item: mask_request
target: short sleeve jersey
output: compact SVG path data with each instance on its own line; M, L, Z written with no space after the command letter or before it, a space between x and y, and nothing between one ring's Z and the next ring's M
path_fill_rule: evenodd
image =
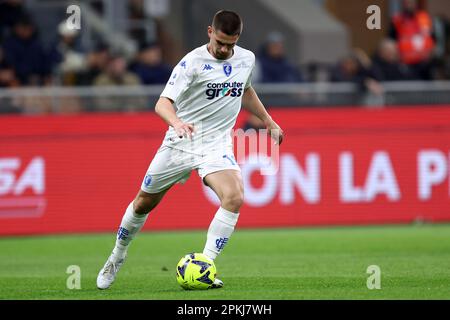
M193 151L206 152L213 146L232 145L231 133L241 106L244 90L251 86L251 75L255 65L255 55L250 51L235 45L232 57L225 60L219 60L212 56L207 49L207 45L203 45L187 54L174 69L161 95L172 100L176 109L176 114L183 122L193 124L195 129L193 139L178 138L172 126L167 130L163 145Z

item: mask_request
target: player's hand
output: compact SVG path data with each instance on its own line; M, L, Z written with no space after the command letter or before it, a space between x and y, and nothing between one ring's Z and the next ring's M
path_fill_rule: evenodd
M271 138L275 140L275 144L281 145L282 142L284 138L284 133L280 126L275 122L275 121L271 120L270 121L266 126L267 129L271 137Z
M187 124L180 120L173 124L173 128L174 128L179 138L183 138L183 137L187 138L192 139L193 134L194 132L194 128L193 124Z

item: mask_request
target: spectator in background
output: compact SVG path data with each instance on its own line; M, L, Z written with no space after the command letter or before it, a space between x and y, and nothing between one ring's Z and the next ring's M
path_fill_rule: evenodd
M94 81L94 86L135 86L140 85L140 79L133 73L127 71L127 62L124 57L117 55L112 55L104 72L101 73ZM116 97L111 97L99 98L96 105L98 110L105 111L131 111L141 109L145 109L145 101L143 101L141 97L124 97L118 96Z
M269 83L292 82L303 82L303 77L299 70L292 64L288 60L285 54L284 39L283 35L277 32L272 32L268 35L266 43L263 46L257 59L259 75L257 81Z
M0 89L5 88L11 88L19 86L19 82L15 74L13 67L6 62L3 57L3 53L0 47ZM14 99L8 98L0 98L0 113L18 113L22 111L18 103Z
M417 0L402 0L402 11L394 16L392 20L390 32L390 37L397 42L401 60L404 64L408 65L415 74L417 78L424 80L431 80L432 76L432 63L433 52L435 48L435 39L433 33L433 24L432 19L426 11L418 9Z
M128 33L130 37L137 41L137 43L142 43L146 42L147 36L147 32L146 26L139 24L139 21L144 21L146 18L144 5L144 0L127 0L128 10L128 19L132 22Z
M17 87L20 85L19 81L16 76L14 68L8 63L5 61L2 49L0 46L0 88L8 88Z
M3 42L3 48L6 62L10 64L15 70L20 83L24 85L38 85L49 84L51 81L48 57L39 38L34 24L29 16L23 16L14 24L13 33Z
M15 75L15 72L13 68L9 64L5 63L0 63L0 88L10 88L17 87L19 86L19 82Z
M376 80L374 75L371 72L372 65L370 60L366 54L361 50L355 49L353 53L350 55L341 59L331 72L330 80L333 82L350 82L356 84L360 90L360 92L367 92L376 96L381 96L383 93L383 89L380 83Z
M409 71L408 67L400 62L399 56L398 49L396 42L390 39L384 39L380 44L376 54L373 59L372 68L372 73L375 79L379 81L399 81L410 80L414 78L412 74Z
M85 56L77 40L78 38L78 30L69 29L64 20L58 27L58 38L52 46L49 55L50 63L52 68L57 74L61 76L62 84L65 85L71 85L75 84L75 75L85 69L86 65L86 61Z
M335 67L332 68L330 79L333 82L350 82L359 84L363 83L365 78L368 77L369 73L367 69L363 67L363 66L355 55L349 55L340 60Z
M127 62L124 57L118 55L114 55L110 57L106 70L99 75L94 81L94 85L99 86L125 85L139 85L140 81L138 77L133 73L127 71Z
M0 0L0 44L3 39L7 36L10 30L22 16L26 14L26 12L23 6L23 0Z
M445 80L450 79L450 20L444 15L442 14L434 17L434 33L436 41L435 58L435 68L433 76L433 79L440 80Z
M109 50L108 46L100 42L92 51L87 53L85 59L85 66L84 70L77 72L76 77L75 84L82 86L88 86L93 84L95 80L100 74L104 72L108 64L110 57Z
M143 46L138 54L137 60L131 68L130 67L131 71L138 75L142 83L146 85L161 84L165 84L168 80L171 74L172 70L171 66L163 62L162 53L161 47L156 43Z

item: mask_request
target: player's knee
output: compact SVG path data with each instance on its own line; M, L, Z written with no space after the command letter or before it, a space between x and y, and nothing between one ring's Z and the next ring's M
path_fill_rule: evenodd
M241 206L243 205L244 201L244 196L243 192L237 191L225 195L223 199L222 200L222 207L230 211L234 212L238 212Z

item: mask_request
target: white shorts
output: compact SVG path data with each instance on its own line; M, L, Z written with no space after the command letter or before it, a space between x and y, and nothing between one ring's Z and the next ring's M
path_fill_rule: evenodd
M158 193L168 188L177 183L185 183L190 176L192 170L197 170L198 175L203 179L209 174L215 172L225 170L241 170L235 159L232 147L224 148L212 151L205 155L186 152L162 145L158 150L155 156L150 164L141 186L141 190L151 194Z

